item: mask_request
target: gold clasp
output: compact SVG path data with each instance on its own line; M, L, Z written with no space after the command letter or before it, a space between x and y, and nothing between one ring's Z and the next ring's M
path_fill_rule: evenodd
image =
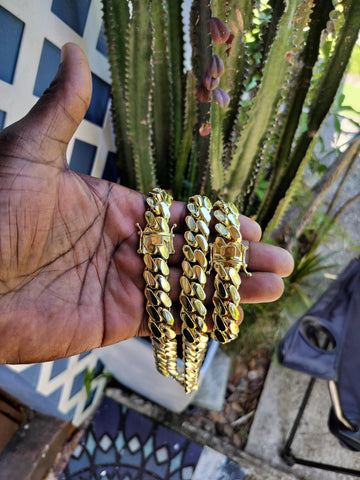
M252 274L247 271L246 256L246 252L248 247L244 245L240 242L226 242L222 237L217 237L214 243L210 244L210 264L213 269L215 263L219 263L224 267L233 267L237 272L241 269L245 272L248 277Z
M143 230L139 224L136 224L139 229L140 241L139 246L138 253L143 254L157 255L157 254L161 255L164 259L168 259L169 255L175 253L173 241L174 235L173 230L176 226L175 224L172 226L170 231L156 231L152 228L148 226Z

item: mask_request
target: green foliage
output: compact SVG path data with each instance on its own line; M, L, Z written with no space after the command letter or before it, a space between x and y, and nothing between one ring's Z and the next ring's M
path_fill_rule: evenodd
M213 199L220 197L237 203L243 213L255 216L268 235L279 225L299 185L301 175L311 158L318 131L331 106L358 34L360 22L360 2L356 0L209 0L193 0L189 16L185 14L182 2L167 0L103 0L104 25L108 42L113 88L113 111L121 183L146 193L155 185L171 190L176 199L181 199L195 193L205 193ZM230 102L225 108L218 106L211 95L208 102L200 102L197 91L208 68L210 56L216 54L224 61L224 72L218 86L229 94ZM233 40L222 44L216 44L210 35L209 19L215 17L225 21ZM185 52L191 49L191 70L184 64ZM211 125L211 133L205 137L200 134L201 127ZM189 33L187 41L184 27L189 21Z
M286 128L283 133L290 136L286 144L281 143L282 152L273 173L273 180L258 214L259 221L267 228L267 236L278 225L289 205L289 201L298 187L299 177L303 172L311 157L318 132L331 106L336 94L338 86L344 72L359 30L360 3L356 2L337 2L336 10L332 10L332 2L326 1L320 1L315 4L311 17L311 23L314 29L310 28L309 33L310 40L305 44L302 54L303 63L299 80L295 87L295 92L291 107L292 114L288 118L288 125L292 125L292 129ZM333 40L328 56L325 61L320 47L325 38L329 38L330 32ZM275 216L270 209L269 205L277 206ZM298 129L298 123L306 127ZM297 105L304 105L301 111Z
M92 369L86 368L84 374L84 386L87 398L89 398L90 394L91 394L92 384L93 380L98 379L110 379L112 378L112 374L106 372L98 373L96 369L96 366Z
M349 62L348 71L351 74L360 75L360 44L356 44L354 47L353 53L351 58Z

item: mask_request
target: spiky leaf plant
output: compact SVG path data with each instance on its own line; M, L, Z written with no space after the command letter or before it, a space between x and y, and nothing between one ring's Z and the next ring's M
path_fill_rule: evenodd
M121 183L147 193L154 185L171 190L175 198L182 199L195 192L235 202L243 213L254 216L268 233L277 226L290 202L300 177L310 157L319 129L331 106L359 32L360 18L360 0L196 0L192 2L168 0L103 0L103 13L113 85L113 113ZM191 66L185 60L191 52Z

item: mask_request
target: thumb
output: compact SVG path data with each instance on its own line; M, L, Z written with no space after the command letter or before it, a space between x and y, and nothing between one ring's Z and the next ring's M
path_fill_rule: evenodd
M61 166L65 161L66 148L69 142L83 118L90 104L92 89L91 72L84 52L75 44L68 43L63 46L61 53L61 63L57 73L52 83L26 117L20 121L23 133L21 138L26 141L35 142L39 150L32 155L40 162L55 162Z

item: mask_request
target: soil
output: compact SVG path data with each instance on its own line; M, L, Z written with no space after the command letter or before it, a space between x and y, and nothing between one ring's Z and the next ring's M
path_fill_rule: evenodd
M223 411L219 412L215 412L191 406L185 411L185 418L187 422L197 426L197 430L203 430L222 441L238 449L244 449L246 444L247 438L262 390L270 363L270 355L268 351L264 350L258 350L250 360L238 355L233 364L232 372L229 377Z

